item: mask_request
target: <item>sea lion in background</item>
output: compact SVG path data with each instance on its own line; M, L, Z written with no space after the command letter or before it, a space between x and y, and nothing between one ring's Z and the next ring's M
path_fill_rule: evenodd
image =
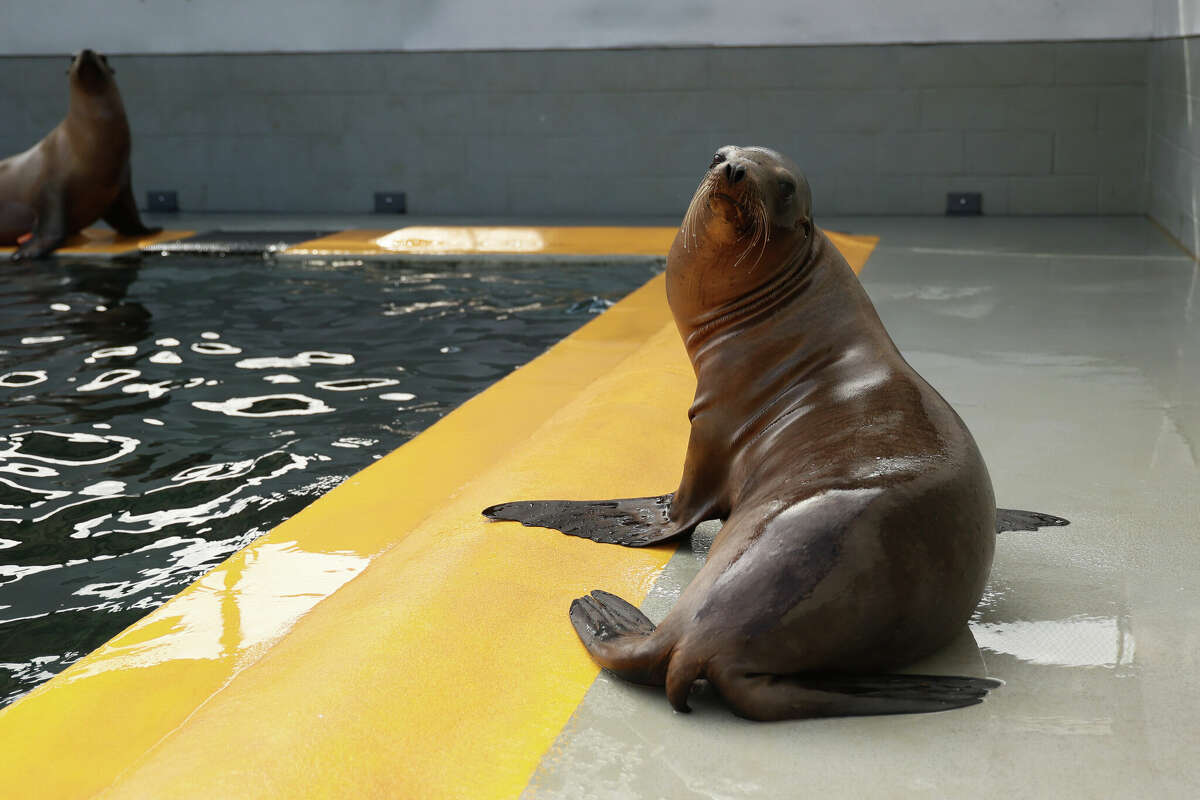
M73 58L69 72L69 108L66 118L34 147L0 162L0 245L21 244L12 259L42 258L61 245L66 238L101 218L122 236L151 234L162 229L145 227L140 219L131 186L130 156L131 148L130 131L121 97L105 57L86 49Z
M669 252L666 280L668 301L698 379L684 474L674 495L600 502L526 501L491 506L483 514L611 543L640 547L689 534L701 520L725 519L700 572L659 627L626 601L599 590L572 603L569 616L588 651L600 665L633 682L665 686L670 703L683 712L692 682L706 677L739 715L758 720L938 711L977 703L1000 682L981 678L886 673L936 651L961 631L980 599L991 566L996 531L1067 523L1053 516L996 509L991 482L979 450L960 417L902 358L849 266L812 219L810 189L795 164L770 149L727 147L717 151Z

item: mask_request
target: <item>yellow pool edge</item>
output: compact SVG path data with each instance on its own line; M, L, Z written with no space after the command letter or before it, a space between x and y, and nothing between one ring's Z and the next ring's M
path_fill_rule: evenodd
M505 258L556 257L595 259L665 258L677 228L665 226L629 226L412 225L396 228L349 228L273 250L272 257L287 259L389 259L459 257ZM169 230L143 237L120 237L107 228L87 228L69 239L65 245L51 254L57 258L121 258L135 256L159 243L196 236L195 230ZM224 239L237 240L237 231L224 231ZM14 252L14 247L0 247L0 256ZM855 239L843 237L847 244Z
M56 257L120 258L140 255L142 249L167 241L189 237L195 234L194 230L173 229L143 236L121 237L108 228L88 228L69 238L65 244L51 254ZM16 248L9 246L0 246L0 259L15 252Z
M477 511L489 503L525 496L625 496L671 490L682 458L693 378L665 307L661 276L398 449L236 554L152 614L0 714L0 739L11 744L0 770L0 785L41 797L239 795L267 786L275 795L360 793L369 796L510 797L519 792L595 677L596 669L577 642L564 614L571 597L601 586L639 603L670 555L670 549L626 550L510 525L487 525ZM836 243L859 270L878 240L834 235Z

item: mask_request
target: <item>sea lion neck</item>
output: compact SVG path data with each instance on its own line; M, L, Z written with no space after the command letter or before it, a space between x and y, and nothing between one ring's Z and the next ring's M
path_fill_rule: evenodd
M889 360L898 355L858 279L832 243L819 229L813 228L812 242L776 281L765 286L737 308L696 325L685 326L677 320L690 359L698 380L697 401L733 383L747 384L744 375L749 365L766 375L781 371L797 375L815 375L831 364L831 356L842 353L872 353Z
M757 259L745 265L732 266L732 257L723 254L714 259L673 247L668 263L667 285L668 301L684 343L694 364L708 341L776 313L781 306L794 303L810 284L823 261L823 248L829 246L823 234L813 225L807 231L794 237L780 237L768 243Z
M79 86L72 75L68 112L62 124L65 133L79 153L107 152L116 154L117 159L103 159L95 163L113 166L127 161L131 146L131 133L121 96L114 82L110 79L102 91L89 91Z
M122 100L111 71L98 54L86 49L77 58L69 71L69 93L68 120L73 117L91 120L125 120L125 112Z

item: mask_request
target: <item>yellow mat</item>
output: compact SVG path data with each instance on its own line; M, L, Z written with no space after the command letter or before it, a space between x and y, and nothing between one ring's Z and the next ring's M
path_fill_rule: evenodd
M68 239L63 246L54 251L54 256L112 257L137 254L143 248L158 243L191 236L196 232L188 230L164 230L158 233L145 236L124 237L117 235L115 231L105 228L87 228ZM0 246L0 257L13 253L17 248L9 246Z
M0 714L0 788L10 797L286 797L515 798L597 674L565 615L571 599L599 587L640 603L671 554L671 548L624 549L507 523L489 525L478 512L491 503L525 497L591 498L645 495L673 490L682 466L694 378L670 318L661 275L572 335L227 560L168 603ZM857 272L864 264L877 239L832 235Z

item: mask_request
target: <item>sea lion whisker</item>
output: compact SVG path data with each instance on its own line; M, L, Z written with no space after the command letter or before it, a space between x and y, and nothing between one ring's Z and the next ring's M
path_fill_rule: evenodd
M710 172L704 178L695 192L686 212L682 223L683 245L685 249L689 249L689 245L697 244L696 222L702 207L707 202L712 190L715 186L716 180L715 175Z
M760 262L765 251L766 244L769 239L769 226L767 218L767 210L765 201L761 196L751 197L748 203L752 208L751 222L753 226L753 236L747 248L734 263L735 268L752 249L762 241L762 247L758 256L751 268L752 272Z
M767 208L765 201L760 198L758 206L758 223L761 227L762 233L762 242L760 250L752 269L756 269L761 262L765 253L766 247L770 240L770 227Z

